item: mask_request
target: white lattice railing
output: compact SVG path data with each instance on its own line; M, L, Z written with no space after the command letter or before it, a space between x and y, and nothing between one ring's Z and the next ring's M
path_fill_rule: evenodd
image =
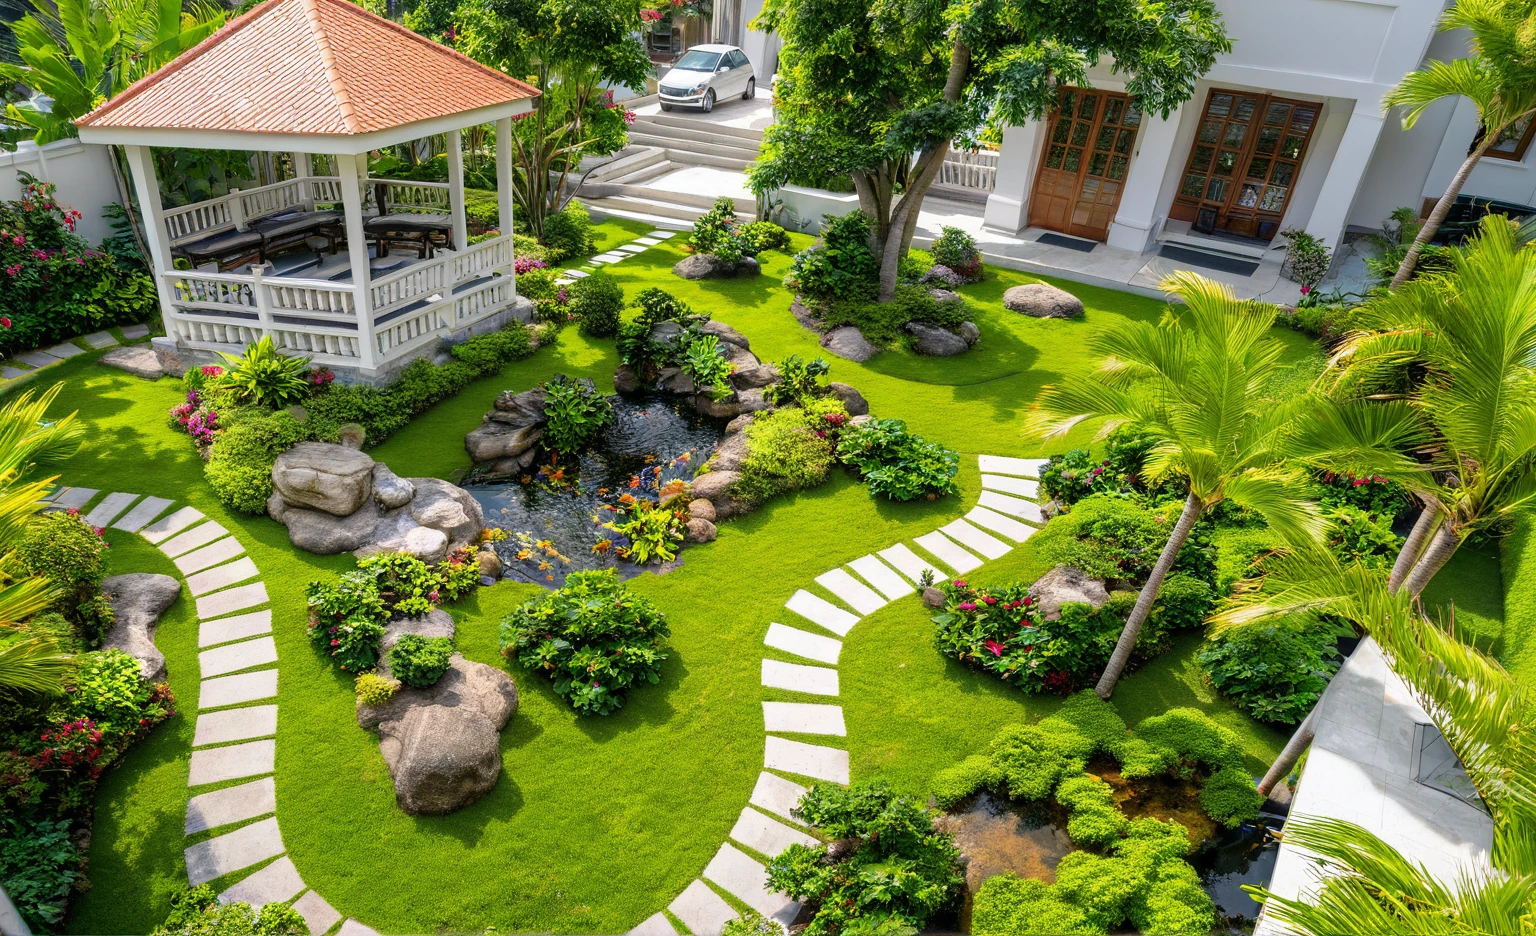
M455 326L464 326L505 308L512 298L512 283L507 277L499 277L455 297Z
M485 275L491 271L510 267L513 261L512 246L512 239L510 235L503 235L452 253L450 259L453 264L453 281L455 285L478 276Z
M448 265L445 259L440 259L414 264L403 269L372 280L370 285L371 305L375 315L400 307L422 297L443 291L450 286L447 276Z
M950 150L940 168L938 184L989 192L995 187L1000 152L993 150Z
M375 335L377 357L381 361L393 359L407 354L423 345L436 340L453 325L446 318L452 311L453 300L445 300L376 328Z
M198 238L208 233L224 229L232 229L234 225L230 199L223 198L215 200L201 202L175 209L169 209L164 212L164 222L168 236L172 244Z
M164 211L164 221L168 236L173 245L222 231L242 228L248 222L296 208L341 202L340 180L335 177L306 177L245 190L236 190L225 196Z
M370 179L370 190L381 186L384 190L385 203L384 210L388 212L399 210L424 210L447 212L451 208L448 183L394 180Z

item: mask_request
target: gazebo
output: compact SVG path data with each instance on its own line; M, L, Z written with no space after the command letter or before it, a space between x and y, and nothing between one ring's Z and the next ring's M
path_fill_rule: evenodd
M499 140L509 138L513 118L530 110L539 91L344 0L268 0L77 122L83 142L124 146L140 205L167 336L187 361L213 360L213 351L235 352L267 335L283 353L306 356L348 378L379 383L444 339L458 339L531 316L531 305L516 296L512 243L513 224L511 146L496 147L500 234L470 245L464 202L463 128L495 123ZM262 151L291 154L293 178L176 208L164 209L151 147ZM369 152L441 134L448 136L446 183L369 178ZM323 156L331 171L316 173L312 156Z

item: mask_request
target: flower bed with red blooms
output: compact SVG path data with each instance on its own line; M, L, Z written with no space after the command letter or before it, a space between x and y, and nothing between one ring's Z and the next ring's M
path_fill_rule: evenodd
M1108 659L1123 623L1111 607L1095 611L1087 604L1065 604L1060 620L1045 622L1026 583L1015 583L999 587L976 587L961 579L938 586L946 594L943 609L931 619L937 625L935 642L940 652L970 667L996 676L1031 694L1043 692L1068 693L1094 681Z
M42 183L22 172L22 195L18 201L0 202L0 353L17 353L116 325L144 321L153 313L158 300L152 279L140 269L131 268L107 253L93 248L73 231L81 213L57 203L53 184Z

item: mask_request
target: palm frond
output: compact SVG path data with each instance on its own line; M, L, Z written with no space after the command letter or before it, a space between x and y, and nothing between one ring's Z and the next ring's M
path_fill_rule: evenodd
M45 638L21 635L0 636L0 694L21 695L50 695L62 693L66 679L72 671L74 665L72 657L64 653L51 641Z

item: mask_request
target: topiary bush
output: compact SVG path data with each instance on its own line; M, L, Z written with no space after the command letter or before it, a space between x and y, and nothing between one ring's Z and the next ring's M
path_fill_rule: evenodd
M595 245L590 216L585 206L572 198L559 212L547 215L544 221L543 243L549 254L547 258L551 263L561 262L574 257L583 257L591 253Z
M933 500L960 492L956 479L959 465L958 453L909 432L904 422L898 419L880 419L844 429L838 439L837 455L840 462L851 468L869 485L871 493L894 501Z
M358 675L354 681L355 694L359 701L366 705L373 706L381 705L390 700L401 685L399 681L384 677L375 672L366 672Z
M940 237L935 240L929 250L934 263L946 267L969 282L979 281L983 275L983 262L974 237L961 229L950 226L942 226Z
M286 411L272 411L248 406L228 414L221 432L214 439L204 471L205 477L221 502L245 514L262 516L266 511L266 503L273 493L272 472L277 457L293 445L310 438L311 430Z
M972 755L960 763L937 773L931 783L931 791L935 802L941 809L951 809L978 792L997 786L1002 778L991 757L984 755Z
M623 291L615 279L604 273L596 273L576 281L568 289L568 311L578 322L581 334L596 337L613 337L619 332L621 312L624 306Z
M27 523L14 552L21 573L45 577L60 590L52 608L69 620L75 639L87 649L99 648L115 620L110 604L103 597L100 586L105 574L105 551L108 547L103 530L87 524L75 509L33 515Z
M1075 844L1094 848L1105 848L1117 842L1127 831L1129 822L1114 804L1112 788L1101 779L1086 774L1070 778L1059 784L1056 790L1056 801L1069 809L1068 835Z
M453 639L446 637L428 637L416 634L403 634L389 651L388 658L391 675L405 685L417 688L427 688L435 684L449 669L454 648Z
M788 232L777 224L766 221L753 221L739 227L739 233L747 245L751 254L755 254L772 249L782 249L789 246Z
M846 421L847 413L840 400L831 399L814 402L809 408L788 408L762 413L745 429L749 451L741 467L741 477L732 488L734 495L752 502L762 502L787 493L820 485L826 480L834 459L834 441L828 430L835 428L829 420Z

